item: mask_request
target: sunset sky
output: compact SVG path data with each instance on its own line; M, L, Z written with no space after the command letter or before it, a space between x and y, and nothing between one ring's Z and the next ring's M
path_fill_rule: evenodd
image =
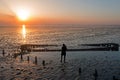
M0 25L12 25L21 23L32 24L65 24L63 23L68 24L120 24L120 0L0 0ZM25 20L23 20L18 17L20 17L19 15L25 14L25 13L21 11L25 11L27 16L27 19Z

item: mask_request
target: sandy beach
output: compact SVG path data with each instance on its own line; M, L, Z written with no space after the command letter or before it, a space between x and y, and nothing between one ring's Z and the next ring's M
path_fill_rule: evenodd
M21 62L20 56L15 59L11 57L2 57L2 54L0 57L0 80L94 80L94 78L93 74L95 73L95 68L98 72L98 79L96 80L113 80L113 76L114 76L119 79L120 79L120 58L120 52L110 52L104 51L98 52L100 51L92 52L94 51L89 52L85 51L86 52L67 52L67 58L66 63L61 63L60 60L60 52L32 52L23 56L23 60ZM34 57L37 56L38 60L37 66L35 63ZM27 59L27 55L28 56L30 57L30 61L28 63ZM45 66L42 65L42 61L45 60ZM81 68L81 73L79 73L79 68Z

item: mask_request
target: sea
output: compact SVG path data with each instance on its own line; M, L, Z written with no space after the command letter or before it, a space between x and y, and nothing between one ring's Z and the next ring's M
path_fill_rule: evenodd
M22 64L23 66L21 67L25 67L25 66L29 67L31 71L35 74L34 79L39 80L93 80L94 78L93 73L94 75L95 68L98 72L98 79L96 80L113 80L113 76L119 80L120 78L120 51L80 51L76 52L67 52L66 60L65 64L60 62L60 52L32 52L23 56L24 62L20 62L20 55L18 58L18 62L16 59L13 66L17 66L17 68L19 67L18 63ZM37 44L58 45L57 49L58 48L62 48L61 47L63 43L67 45L67 48L72 48L70 49L77 48L81 48L81 44L87 44L106 43L116 43L120 45L120 26L118 25L21 25L17 26L1 26L0 29L0 52L1 54L3 49L4 49L6 53L13 54L11 53L15 53L20 50L20 45L25 44ZM27 63L26 63L28 55L30 58L31 63L34 63L34 59L37 55L38 61L38 67L40 68L42 65L42 61L45 60L46 62L46 67L45 69L37 70L36 71L35 66L27 66L31 64ZM82 71L81 75L78 74L79 67L80 69L81 67ZM23 77L21 77L21 80L23 80ZM46 48L50 48L52 47L48 47ZM25 28L22 27L24 26ZM29 68L24 68L27 69ZM5 77L8 78L10 77Z
M20 45L25 44L51 44L62 45L63 43L67 45L69 49L70 48L79 48L81 43L82 44L103 43L115 43L120 44L120 26L118 25L25 25L25 29L26 33L24 35L22 32L23 28L21 27L24 25L21 25L17 26L1 26L0 29L0 49L12 50L18 48Z

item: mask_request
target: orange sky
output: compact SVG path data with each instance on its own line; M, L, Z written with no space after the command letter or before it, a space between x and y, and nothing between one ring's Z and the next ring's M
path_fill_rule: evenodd
M15 16L5 15L1 14L0 17L0 24L4 25L7 24L5 25L10 24L17 24L18 21L17 20Z
M119 3L120 1L118 0L108 0L110 1L104 0L63 0L65 1L59 0L39 0L1 0L0 3L0 25L11 25L28 24L120 24L120 16ZM29 14L29 16L27 20L25 21L21 21L23 20L18 19L18 15L16 14L21 10L26 10Z
M3 25L15 25L28 24L29 25L30 24L34 25L41 24L87 24L85 23L90 24L94 24L92 23L99 24L109 24L110 22L116 24L117 24L120 22L118 21L117 20L113 22L112 20L110 21L109 19L109 21L106 19L107 20L103 19L105 20L100 19L98 20L94 18L90 19L92 18L89 19L85 17L81 19L82 20L75 18L77 19L65 18L51 18L47 17L49 18L45 17L47 18L43 17L39 18L35 17L32 18L32 17L25 21L21 21L20 18L19 20L17 16L4 15L0 15L0 24Z

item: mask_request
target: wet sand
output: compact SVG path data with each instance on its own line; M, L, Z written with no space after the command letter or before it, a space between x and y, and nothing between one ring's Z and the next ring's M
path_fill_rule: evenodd
M0 56L0 80L94 80L94 76L93 75L95 71L95 68L98 72L98 79L96 80L112 80L113 76L114 76L119 79L120 79L120 52L96 52L90 51L92 52L68 52L67 54L67 58L66 63L61 63L60 60L60 53L56 52L35 52L23 56L23 61L20 60L20 57L14 59L10 57L4 57ZM36 66L35 61L34 59L36 55L37 57L38 62ZM30 61L28 63L27 59L27 55L28 56L30 57ZM42 61L45 60L45 66L42 65ZM79 72L79 68L81 68L81 75Z

